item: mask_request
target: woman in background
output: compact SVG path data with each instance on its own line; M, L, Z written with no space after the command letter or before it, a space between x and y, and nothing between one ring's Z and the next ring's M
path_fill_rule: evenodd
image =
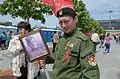
M109 53L110 51L110 39L111 41L110 33L107 33L106 37L105 38L105 53Z
M12 40L11 39L9 44L8 51L13 55L12 64L12 68L13 74L16 78L17 76L17 79L37 79L37 76L40 68L38 63L34 62L32 62L32 63L28 61L26 56L25 53L24 51L23 53L23 48L20 42L19 37L24 36L29 32L31 31L31 27L30 24L26 24L28 23L21 21L23 22L20 22L17 26L17 27L19 30L19 35L15 36Z

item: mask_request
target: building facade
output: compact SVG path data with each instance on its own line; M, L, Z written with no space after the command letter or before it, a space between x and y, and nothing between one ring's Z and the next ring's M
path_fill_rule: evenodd
M114 19L110 20L99 20L100 23L102 27L106 29L107 30L120 30L120 19Z
M0 33L5 32L3 33L8 34L6 33L12 31L16 33L17 33L17 27L8 26L0 25Z

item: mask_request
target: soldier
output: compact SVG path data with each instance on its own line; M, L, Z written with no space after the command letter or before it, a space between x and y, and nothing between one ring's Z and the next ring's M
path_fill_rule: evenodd
M55 13L59 21L59 23L64 33L64 34L59 40L57 45L55 49L55 60L53 68L53 74L52 79L100 79L100 74L98 66L96 60L94 48L93 42L91 40L88 36L83 34L76 26L76 25L78 21L77 15L75 11L71 6L70 4L68 5L62 5L64 3L61 3L61 7L57 5L58 8L55 8L55 9L57 13ZM41 66L44 66L42 60L40 63ZM65 4L65 1L69 1L67 0L60 0L61 2L63 1Z
M56 52L55 61L53 69L53 78L51 79L99 79L100 75L98 66L96 62L95 54L94 50L94 46L92 42L89 37L80 32L76 26L76 25L78 21L76 13L73 9L69 8L63 8L57 12L57 16L59 20L59 23L64 32L64 36L61 38L60 39L58 44L56 48Z
M57 18L59 19L59 23L64 33L63 37L60 38L55 50L55 60L53 68L53 74L52 79L100 79L100 74L99 69L97 64L95 55L94 46L89 36L83 34L76 26L78 19L75 11L71 8L66 7L61 9L57 12ZM44 66L42 61L40 62L41 66Z

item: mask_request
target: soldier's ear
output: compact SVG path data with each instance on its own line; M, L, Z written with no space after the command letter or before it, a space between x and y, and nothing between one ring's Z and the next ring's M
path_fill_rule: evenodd
M76 15L75 18L74 18L76 23L78 23L78 17Z

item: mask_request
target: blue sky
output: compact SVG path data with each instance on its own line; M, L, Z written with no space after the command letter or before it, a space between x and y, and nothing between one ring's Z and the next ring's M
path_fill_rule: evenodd
M86 5L86 7L89 12L91 16L92 17L99 20L104 19L109 19L110 13L109 15L109 11L111 11L112 9L112 11L111 15L112 19L119 19L120 17L120 0L83 0Z
M120 0L83 0L83 1L86 5L86 7L89 12L91 17L97 20L109 19L110 14L109 13L110 10L112 10L112 11L111 15L112 19L120 19ZM55 27L57 25L58 21L56 17L54 16L45 16L46 20L46 26L53 27ZM5 21L9 21L13 23L14 24L16 24L23 19L19 18L16 18L14 19L10 17L12 16L8 15L6 16L0 16L0 21L5 22ZM40 21L36 21L32 19L31 18L30 23L33 25L40 25L41 24ZM1 3L3 0L0 0Z

